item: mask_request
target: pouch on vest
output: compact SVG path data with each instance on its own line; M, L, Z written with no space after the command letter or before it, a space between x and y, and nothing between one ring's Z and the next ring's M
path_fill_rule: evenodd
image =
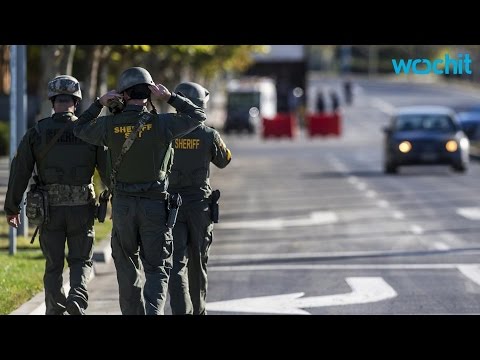
M33 184L27 193L26 198L26 215L30 223L38 226L48 224L49 220L48 191L42 190L37 184Z

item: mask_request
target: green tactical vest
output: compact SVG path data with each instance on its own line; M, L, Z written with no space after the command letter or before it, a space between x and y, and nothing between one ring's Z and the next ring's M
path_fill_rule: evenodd
M45 184L87 185L92 183L92 178L96 165L97 147L87 143L73 135L73 120L77 118L70 113L59 113L39 121L35 126L36 130L40 137L41 141L34 146L34 155L37 159L40 153L56 134L59 131L64 127L68 120L70 123L56 143L45 156L41 161L37 162L37 169L41 181Z
M211 151L214 137L213 131L207 127L202 125L183 137L173 140L172 145L175 152L175 156L169 179L169 192L180 192L182 195L197 194L207 197L211 192L209 180L210 170L209 170L212 153Z
M134 143L123 158L117 174L116 183L137 184L143 184L157 182L164 182L170 169L173 159L173 152L169 143L163 143L159 138L167 138L166 134L161 134L164 136L159 137L159 133L166 130L158 128L158 123L150 121L146 122L143 128L138 135ZM109 146L111 163L114 164L120 153L123 145L126 139L135 128L143 112L131 111L125 111L118 114L109 116L103 120L108 121L109 129L107 142ZM157 115L151 114L152 118Z

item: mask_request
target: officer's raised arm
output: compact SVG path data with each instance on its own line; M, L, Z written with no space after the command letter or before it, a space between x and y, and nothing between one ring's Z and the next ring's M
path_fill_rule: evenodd
M180 137L192 131L206 120L206 115L204 109L192 103L189 99L174 92L170 92L167 88L160 84L155 85L157 86L149 86L153 96L165 101L177 110L178 114L162 114L158 116L162 124L160 125L166 127L168 139L165 139L168 141L174 138Z
M108 148L107 148L103 146L98 146L96 152L96 169L97 169L100 176L101 180L106 187L110 187L109 183L110 183L109 177L107 173L107 165L108 153L107 155Z
M228 149L225 143L218 132L214 129L213 134L214 139L212 146L212 157L211 162L215 164L218 168L224 168L230 163L232 156L230 149Z
M103 146L107 146L106 140L107 132L107 123L101 119L97 119L104 106L106 106L110 100L123 97L122 95L117 93L115 90L111 90L95 100L93 104L85 111L80 115L74 126L74 135L88 143Z

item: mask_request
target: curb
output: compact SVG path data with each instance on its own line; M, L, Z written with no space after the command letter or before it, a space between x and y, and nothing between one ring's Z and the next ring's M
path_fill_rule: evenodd
M92 258L94 262L108 263L112 260L111 251L111 235L106 235L108 236L98 243L100 244L94 246L94 250Z
M45 303L45 291L43 290L11 313L8 315L44 315L46 310ZM95 262L108 263L112 260L110 242L110 234L98 244L94 246L94 250L92 258L93 264L91 275L88 281L89 284L95 277ZM66 295L70 291L69 276L69 269L67 268L63 273L64 282L63 287Z
M44 300L45 300L45 290L36 295L31 299L22 305L17 309L8 315L45 315L46 308ZM63 276L64 282L63 286L65 294L69 294L68 293L70 289L69 278L69 269L63 272ZM88 284L95 276L95 266L93 266L90 278L89 277Z

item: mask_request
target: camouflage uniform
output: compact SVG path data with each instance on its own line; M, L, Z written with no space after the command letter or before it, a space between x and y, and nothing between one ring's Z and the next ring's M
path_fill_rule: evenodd
M169 146L171 141L193 130L205 120L205 114L203 110L182 97L173 93L168 103L184 114L149 114L150 120L145 124L128 152L124 156L117 175L112 199L113 213L112 253L115 263L119 287L120 307L123 314L163 314L168 288L168 280L172 263L173 244L171 231L166 225L166 202L168 182L167 177L173 156ZM141 116L147 114L147 107L129 104L120 113L97 118L102 108L98 101L81 115L74 131L77 136L90 143L108 146L112 164L118 158L125 140L134 129ZM129 86L154 83L145 69L132 68L126 70L120 77L117 92L121 93ZM143 265L145 280L142 293L141 265ZM130 71L143 76L128 78Z
M92 250L94 238L94 221L95 195L91 178L96 167L105 182L106 153L103 147L91 145L75 137L73 133L73 125L77 118L70 112L61 112L41 120L34 127L29 129L22 139L11 165L9 180L4 209L7 215L14 215L19 213L23 194L26 189L35 166L44 189L48 191L50 217L50 221L40 227L40 245L46 260L44 279L46 310L46 314L63 314L66 308L70 313L83 313L88 304L87 282L92 270ZM78 82L74 77L63 75L49 82L48 93L49 100L62 93L81 99L81 93ZM65 241L68 245L67 263L70 269L70 289L67 299L64 292L62 275L65 258ZM38 160L39 155L59 130L66 127L64 132L43 159Z
M217 131L207 126L202 125L187 135L174 141L175 159L169 179L169 193L180 193L182 200L182 205L179 210L177 221L173 231L174 246L173 267L169 283L170 303L174 315L183 314L206 315L207 279L207 265L210 247L213 240L213 223L211 218L210 201L210 196L212 192L209 179L211 162L221 169L225 167L231 162L231 153ZM184 95L194 103L205 108L209 92L199 85L194 83L182 83L177 86L175 91Z

